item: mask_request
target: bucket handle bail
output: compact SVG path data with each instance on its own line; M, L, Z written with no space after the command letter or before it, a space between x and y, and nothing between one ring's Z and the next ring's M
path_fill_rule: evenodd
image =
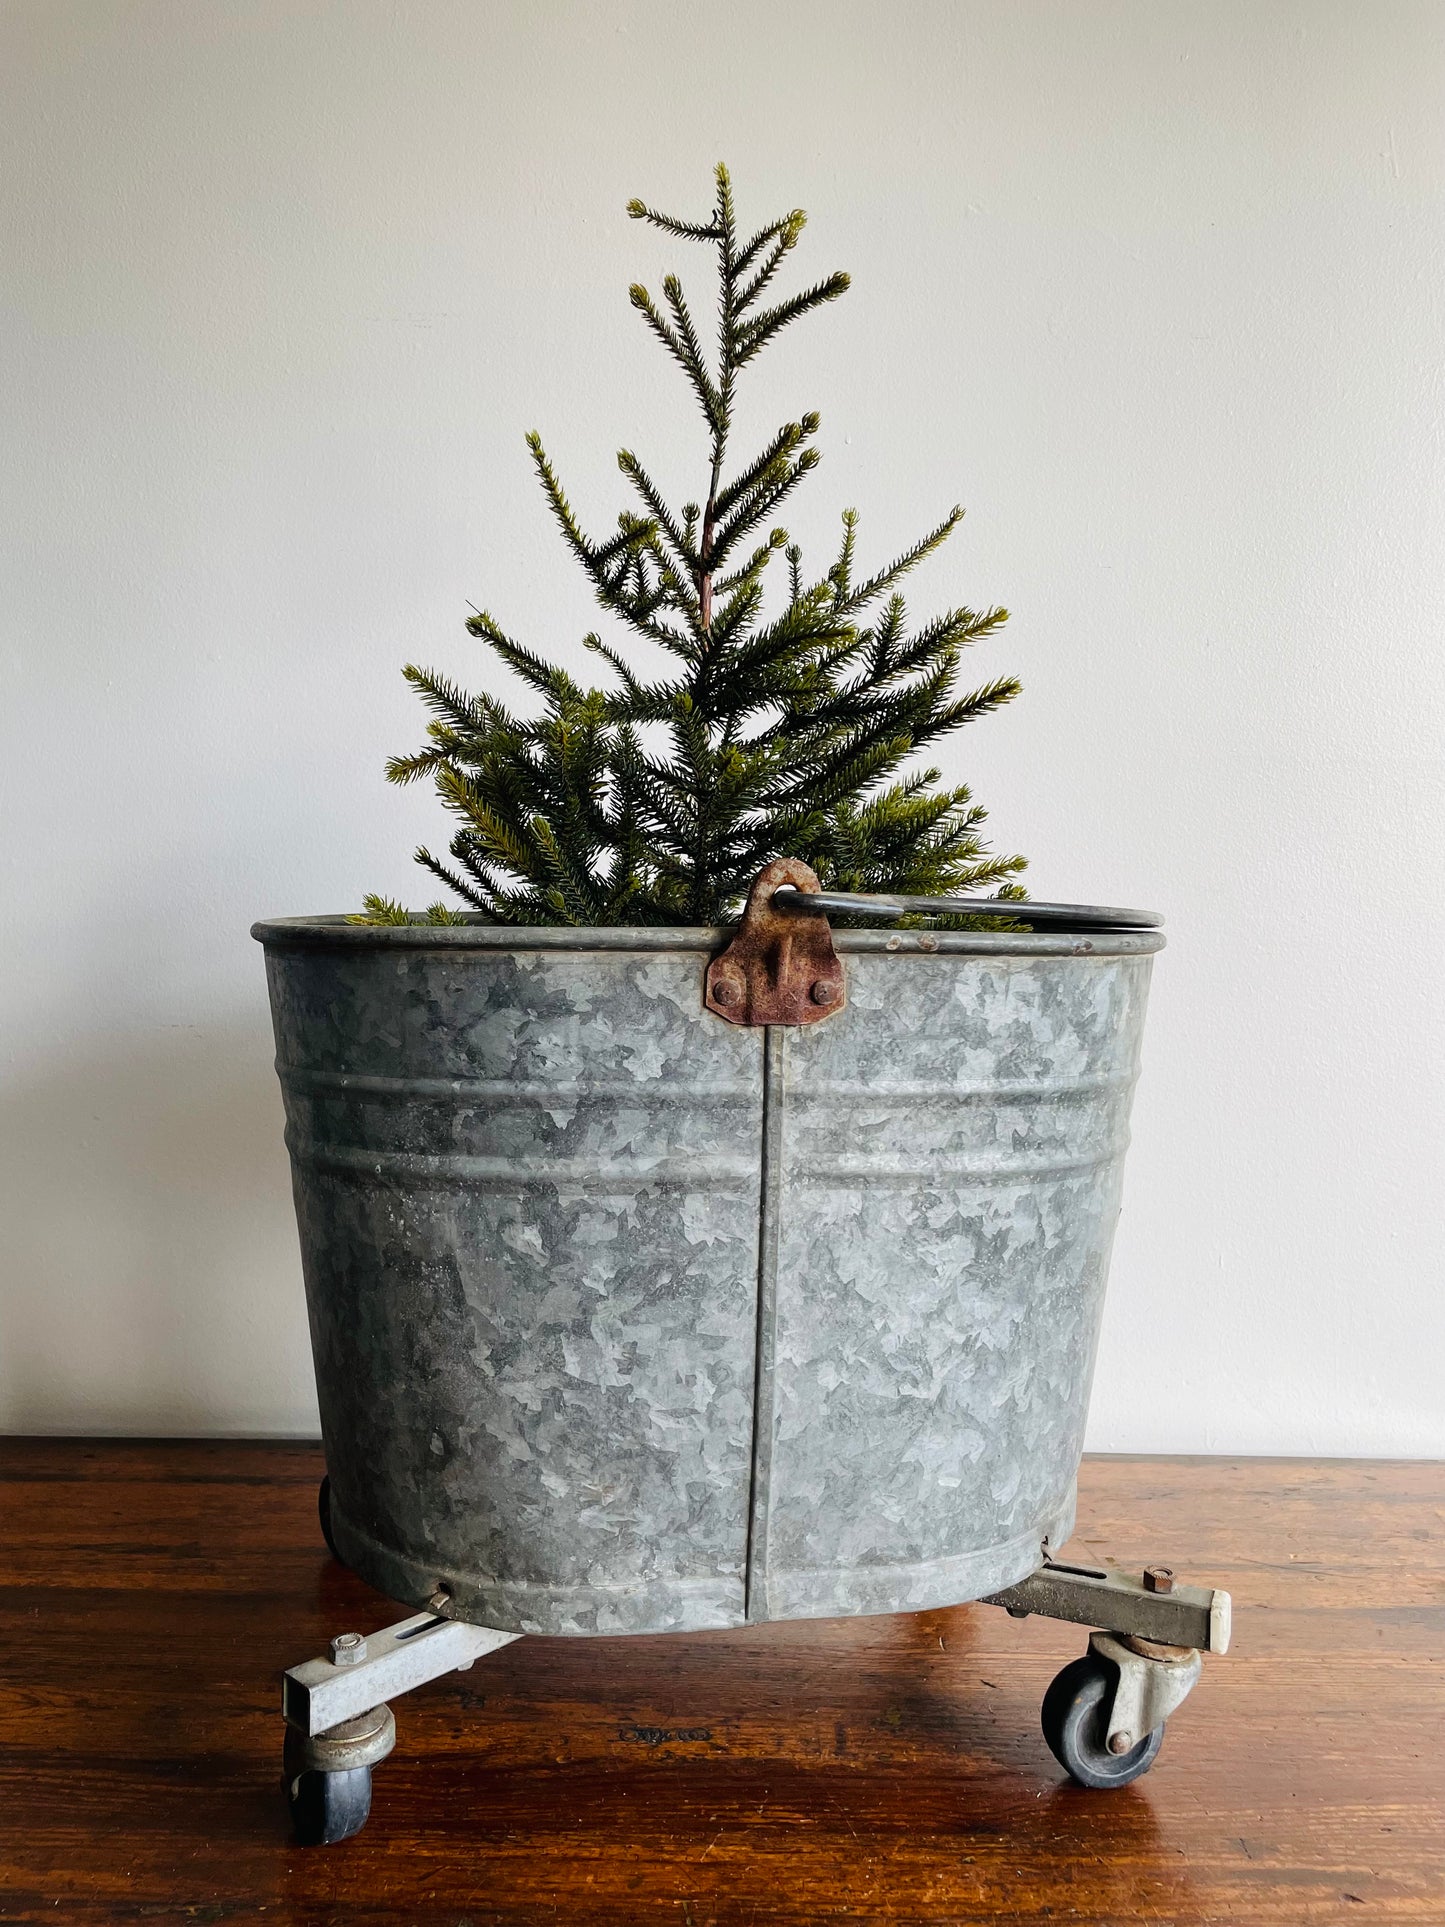
M846 1006L846 986L843 965L835 953L827 914L787 915L774 901L775 892L819 894L821 886L815 871L798 859L782 858L764 868L751 887L739 928L730 945L710 964L705 978L704 1006L726 1022L741 1026L800 1025L822 1021Z

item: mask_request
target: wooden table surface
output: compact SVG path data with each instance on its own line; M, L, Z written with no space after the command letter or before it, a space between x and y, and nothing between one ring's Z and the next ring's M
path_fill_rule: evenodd
M1087 1643L1082 1630L978 1608L661 1638L522 1641L397 1703L398 1751L376 1771L372 1820L352 1842L304 1851L292 1846L279 1791L278 1675L344 1629L369 1631L402 1614L326 1557L314 1520L320 1450L308 1444L0 1441L0 1921L402 1923L409 1927L750 1923L1243 1922L1445 1922L1445 1466L1424 1463L1104 1458L1085 1463L1074 1555L1129 1564L1159 1561L1235 1594L1235 1651L1210 1661L1149 1776L1120 1793L1089 1793L1066 1783L1039 1736L1038 1703L1053 1672Z

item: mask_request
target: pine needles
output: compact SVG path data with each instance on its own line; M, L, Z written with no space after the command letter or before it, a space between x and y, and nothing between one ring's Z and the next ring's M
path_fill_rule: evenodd
M725 476L738 376L780 332L848 290L849 276L838 271L793 295L763 302L800 240L806 217L797 209L740 241L727 169L719 165L711 219L689 223L633 200L630 216L716 251L718 282L716 357L709 359L679 279L666 276L660 301L636 284L629 299L691 388L707 433L708 479L704 500L673 508L630 449L617 462L639 505L620 512L615 533L596 542L584 532L538 434L526 438L539 483L565 543L590 580L599 606L672 659L673 672L650 681L595 633L584 642L610 671L611 689L586 689L479 610L466 624L531 691L534 714L518 717L491 695L470 696L436 673L409 665L405 673L431 712L426 747L387 765L392 782L430 778L459 823L446 864L421 848L416 859L480 916L512 925L717 925L733 916L753 876L775 856L801 857L836 889L951 894L985 888L1017 901L1023 858L990 856L980 834L985 815L964 786L939 790L937 769L904 769L916 753L1019 693L1010 676L958 694L962 650L998 630L1008 612L958 607L911 627L900 583L950 536L963 512L957 508L881 571L856 578L856 512L844 511L838 556L815 582L776 516L818 463L816 413L783 425L759 453ZM372 895L361 922L408 921L400 906ZM425 919L452 922L459 914L437 903ZM781 580L769 614L767 585Z

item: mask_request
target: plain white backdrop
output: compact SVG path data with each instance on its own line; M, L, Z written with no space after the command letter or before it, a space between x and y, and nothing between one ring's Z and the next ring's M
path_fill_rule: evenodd
M0 1426L9 1430L291 1432L314 1428L309 1358L255 916L356 907L365 888L428 901L411 847L446 836L436 802L383 784L385 756L418 742L422 718L398 671L415 657L476 683L483 659L462 628L469 598L569 658L597 615L531 484L522 435L540 426L585 517L605 526L622 500L613 452L632 445L681 492L700 487L700 436L685 393L626 301L629 280L706 276L707 257L626 220L630 194L703 217L715 159L731 163L743 220L809 209L800 272L850 268L854 291L762 358L745 409L756 429L819 408L825 456L790 525L815 551L856 504L865 557L882 559L959 498L968 520L912 591L914 604L1004 601L1016 616L975 667L1020 674L1026 695L949 750L1039 896L1154 905L1167 913L1089 1437L1094 1448L1435 1455L1445 1451L1445 567L1441 547L1445 236L1445 9L1423 0L739 0L724 10L683 0L0 0L0 884Z

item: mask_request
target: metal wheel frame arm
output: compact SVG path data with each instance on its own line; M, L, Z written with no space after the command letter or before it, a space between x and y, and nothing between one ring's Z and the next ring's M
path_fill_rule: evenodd
M1150 1567L1143 1577L1115 1568L1086 1566L1046 1560L1033 1573L1015 1585L988 1597L980 1603L998 1605L1016 1617L1039 1616L1082 1625L1112 1634L1132 1636L1163 1645L1222 1654L1229 1649L1233 1605L1228 1591L1175 1583L1172 1570Z
M1171 1569L1151 1567L1140 1577L1113 1568L1081 1566L1047 1560L1024 1580L980 1602L1001 1607L1015 1617L1039 1616L1091 1627L1090 1650L1113 1666L1118 1678L1110 1703L1106 1739L1111 1753L1125 1754L1176 1711L1200 1678L1203 1652L1225 1654L1231 1641L1232 1602L1228 1591L1176 1583Z
M516 1640L520 1635L477 1626L429 1612L415 1615L367 1636L345 1633L332 1641L332 1657L312 1659L285 1671L282 1684L282 1711L288 1727L305 1739L308 1763L322 1771L373 1763L391 1750L395 1730L385 1722L370 1722L371 1714L386 1712L386 1702L451 1672L466 1670L478 1659ZM378 1726L376 1739L358 1747L358 1734L337 1731L360 1723Z

